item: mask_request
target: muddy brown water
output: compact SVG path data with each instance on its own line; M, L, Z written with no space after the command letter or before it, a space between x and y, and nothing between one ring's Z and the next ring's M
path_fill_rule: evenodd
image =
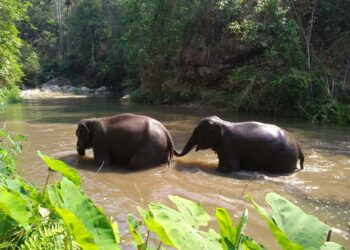
M120 232L127 245L129 237L127 233L127 216L128 212L138 215L137 206L146 206L151 202L160 202L170 205L167 195L178 195L202 203L213 219L209 225L217 229L217 224L214 218L216 207L225 207L236 222L244 209L248 207L249 217L245 233L270 249L279 249L264 221L255 211L250 203L244 196L248 191L259 204L266 206L264 198L268 192L275 192L293 201L305 211L318 217L333 227L332 240L342 244L348 249L350 245L349 233L350 213L350 127L333 126L323 126L304 121L271 118L262 116L239 116L226 112L218 112L170 107L159 107L131 104L121 104L116 97L90 97L88 98L40 99L25 100L22 104L10 105L1 111L0 123L10 132L18 131L29 139L18 159L18 170L32 182L42 187L48 174L47 169L36 154L37 150L64 161L78 170L82 177L84 190L94 202L103 208L106 214L117 220ZM85 158L79 158L75 152L76 139L75 132L77 122L82 118L107 116L127 112L148 115L162 122L170 132L177 149L182 149L197 122L203 117L215 114L226 120L233 121L253 120L276 124L291 132L299 140L305 155L305 170L288 175L276 176L253 172L242 172L226 175L216 172L217 156L209 150L196 152L192 151L183 158L175 158L169 168L165 165L142 171L132 172L121 168L105 167L98 172L92 161L91 149Z

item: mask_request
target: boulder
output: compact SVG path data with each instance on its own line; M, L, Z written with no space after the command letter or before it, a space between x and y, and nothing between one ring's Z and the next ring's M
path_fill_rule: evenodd
M68 91L66 92L71 93L78 94L79 93L79 89L75 87L72 86L66 90Z
M43 90L51 86L56 86L54 85L58 86L71 85L71 83L67 78L63 77L56 77L58 78L54 78L48 81L41 85L41 89L43 89Z
M102 87L95 89L94 93L95 91L95 94L103 94L107 92L107 88L104 86L103 85Z
M84 86L80 88L81 93L86 94L92 91L90 88Z
M47 92L61 92L61 88L57 85L51 85L53 86L49 86L41 89L44 91Z
M129 94L127 94L125 95L118 100L122 103L130 103L131 102L131 98Z
M27 89L29 90L25 90L21 91L21 97L25 98L29 98L34 96L38 96L42 94L42 91L39 89Z

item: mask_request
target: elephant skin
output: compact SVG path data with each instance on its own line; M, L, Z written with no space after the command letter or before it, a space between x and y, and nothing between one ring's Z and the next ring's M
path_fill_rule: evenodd
M109 117L99 118L84 119L79 122L76 134L78 138L77 143L77 151L80 156L84 156L86 149L92 148L93 150L95 163L99 165L103 164L105 165L114 164L126 166L130 169L137 169L146 168L165 163L169 164L173 156L174 148L173 141L167 129L158 121L152 118L145 116L130 114L123 114Z
M186 154L196 145L196 151L211 148L218 156L219 161L218 170L225 173L239 170L258 171L277 173L290 173L297 169L298 158L300 161L300 167L303 169L304 156L297 141L286 131L274 125L257 122L246 122L234 123L223 120L216 116L210 116L201 120L195 128L191 136L180 154L175 153L176 156L182 156Z

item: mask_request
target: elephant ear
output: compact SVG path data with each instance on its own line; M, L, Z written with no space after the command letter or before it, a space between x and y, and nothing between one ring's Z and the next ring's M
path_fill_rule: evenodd
M90 133L89 129L85 122L80 122L77 129L76 134L79 139L83 141L87 141L89 137L89 133Z
M208 133L208 139L211 145L215 146L219 144L223 138L223 129L221 125L217 123L213 122L210 122L210 127Z

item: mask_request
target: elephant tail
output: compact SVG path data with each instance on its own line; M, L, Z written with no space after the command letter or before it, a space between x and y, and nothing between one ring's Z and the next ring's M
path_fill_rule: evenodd
M173 140L169 132L169 131L166 130L167 144L167 150L169 154L168 153L168 157L167 162L169 167L170 165L170 163L173 157L174 151L175 151L174 146Z
M180 153L174 148L173 151L174 155L178 157L184 156Z
M299 145L298 146L298 153L300 162L300 166L302 170L304 168L303 163L304 165L304 155Z

